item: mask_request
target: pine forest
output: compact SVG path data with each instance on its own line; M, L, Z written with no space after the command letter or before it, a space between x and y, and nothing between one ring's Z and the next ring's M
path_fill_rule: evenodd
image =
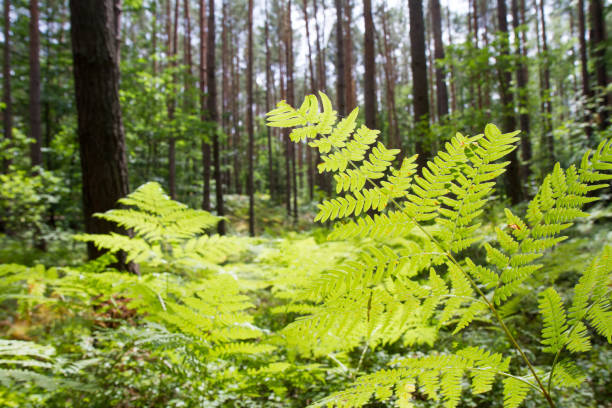
M2 0L0 134L0 408L196 408L364 407L373 408L612 408L612 39L612 2L599 0Z

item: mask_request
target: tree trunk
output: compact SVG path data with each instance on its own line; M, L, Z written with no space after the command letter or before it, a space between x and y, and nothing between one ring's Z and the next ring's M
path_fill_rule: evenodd
M38 166L42 166L42 139L41 116L41 86L40 61L39 57L40 51L39 18L39 13L38 0L30 0L30 16L29 31L30 35L29 54L30 71L29 76L30 80L29 99L30 104L29 108L30 118L30 136L33 140L30 146L30 157L32 167Z
M171 78L171 85L167 103L167 113L170 129L170 133L168 143L168 174L169 194L172 199L176 199L176 153L175 126L174 119L175 121L176 87L177 83L176 72L176 59L177 49L179 0L175 0L174 22L172 18L171 7L171 0L167 0L167 45L168 55L170 59Z
M254 147L253 111L253 0L249 0L248 5L248 33L247 56L247 71L246 75L247 95L247 118L248 146L247 153L248 157L247 162L248 162L247 187L249 198L249 234L254 237L255 233L254 204L254 179L253 175L254 169L253 163Z
M389 145L392 147L401 149L401 142L399 136L395 112L395 72L391 49L389 42L389 30L387 22L387 13L383 5L381 18L382 22L382 33L383 37L382 41L383 51L385 61L383 67L385 78L385 97L387 108L387 113L389 141Z
M546 26L544 11L544 0L540 0L539 4L542 32L542 48L544 60L542 91L544 111L545 111L544 118L545 129L542 134L542 147L546 146L548 157L548 166L551 170L555 160L554 147L554 143L552 131L552 110L550 82L550 61L548 53Z
M295 106L294 80L293 71L294 64L293 49L293 39L291 13L292 2L289 0L287 4L286 23L286 50L287 74L287 101L291 106ZM297 224L298 218L297 195L298 195L297 184L296 151L294 143L289 143L290 148L289 152L291 160L291 171L293 203L293 216L295 224Z
M515 130L516 126L513 97L510 87L511 79L511 70L507 63L509 56L509 42L507 16L506 0L497 0L498 14L498 26L500 33L500 54L497 61L499 80L500 97L502 105L502 132L510 132ZM521 186L520 170L517 152L515 150L510 153L510 162L506 174L506 188L508 196L511 200L512 204L518 204L521 200L523 196Z
M364 37L364 59L365 71L364 84L365 116L365 125L371 129L376 129L376 96L375 65L374 36L375 30L372 15L372 0L363 0L365 32Z
M3 114L3 124L4 138L8 141L12 140L12 119L13 121L12 112L11 81L11 56L10 33L10 0L4 0L3 16L4 22L4 38L3 61L3 101L4 105ZM8 157L3 160L3 172L8 173L11 161Z
M308 15L307 0L303 0L303 10L306 33L306 37L308 48L308 64L310 80L310 93L316 95L317 88L312 59L312 49L310 39L309 20ZM306 150L307 172L307 180L309 196L310 200L313 200L314 196L314 169L312 161L312 149L308 148Z
M590 0L591 33L592 35L590 39L593 52L593 56L597 85L601 93L599 113L599 125L601 130L606 129L609 124L609 120L610 110L612 106L612 95L607 89L608 82L606 66L606 50L607 46L605 14L604 11L604 6L601 0Z
M345 19L344 20L344 31L343 35L344 43L344 53L345 61L344 66L345 74L345 92L346 90L345 105L347 112L347 114L356 107L356 98L355 81L353 73L353 68L354 64L353 53L352 28L352 4L350 4L350 0L341 0L345 1L344 8Z
M313 0L315 20L316 37L317 63L317 82L319 89L325 91L327 87L326 86L325 61L324 54L322 51L320 36L318 14L318 7L317 9L318 0Z
M518 62L516 69L517 91L519 114L519 123L521 131L521 147L522 159L525 163L522 174L524 183L530 174L529 162L531 161L532 151L530 137L530 119L528 107L528 70L523 56L524 54L523 48L527 45L521 37L519 31L521 25L519 17L518 0L511 0L511 4L514 35L514 40L516 48L516 57Z
M449 112L448 101L448 92L446 82L446 73L444 67L440 65L436 65L435 71L436 81L436 89L437 93L436 97L437 107L438 118L443 121ZM442 38L442 31L441 10L439 0L431 0L430 7L431 7L433 31L435 53L434 55L437 62L445 58L444 48Z
M456 82L455 67L451 61L450 77L451 109L453 113L457 111L456 88L455 80ZM449 44L452 48L453 45L452 38L450 15L450 11L447 7L446 20L447 20L448 40Z
M207 120L206 104L207 52L207 34L205 20L206 22L206 9L205 0L199 0L199 4L200 52L199 82L200 112L200 116L202 123ZM203 171L203 193L202 208L206 211L210 211L210 167L211 157L210 140L203 140L201 144Z
M265 45L266 71L266 85L265 89L266 105L266 112L271 111L271 99L270 90L273 82L271 64L271 58L269 40L269 18L267 0L265 6L266 17L264 27ZM272 200L276 197L276 175L274 170L273 159L272 136L272 128L266 125L268 154L268 171L269 193Z
M93 213L101 213L116 207L117 200L129 193L125 143L119 99L119 72L116 49L113 4L112 0L70 0L71 31L76 102L78 123L78 132L82 174L83 204L86 233L103 234L120 230L116 225L100 218L93 217ZM92 243L88 243L88 253L91 260L102 254ZM120 266L125 267L124 259L120 259Z
M584 10L584 0L578 0L578 31L581 65L581 69L583 89L583 95L587 103L590 101L593 95L591 90L588 69L587 44L586 43L586 26ZM584 107L584 120L586 124L585 130L589 139L592 139L592 128L590 124L591 118L588 109Z
M208 38L207 49L207 76L208 98L208 116L207 118L210 123L210 134L213 145L213 154L214 176L216 187L216 207L218 216L223 217L224 213L223 191L221 182L220 159L220 151L217 130L218 113L217 108L217 93L215 77L215 23L214 0L209 0L208 21L208 27L207 34ZM225 221L221 219L217 227L219 235L225 235Z
M424 26L422 0L408 0L410 20L411 67L413 82L413 105L415 125L415 135L416 139L415 148L416 152L419 156L417 162L423 167L430 155L429 136L429 105L428 94L427 65L425 53L425 30Z
M343 117L347 115L346 100L345 67L344 66L345 62L343 28L343 4L342 0L335 0L336 13L337 17L336 24L336 72L337 77L336 84L336 95L339 116Z

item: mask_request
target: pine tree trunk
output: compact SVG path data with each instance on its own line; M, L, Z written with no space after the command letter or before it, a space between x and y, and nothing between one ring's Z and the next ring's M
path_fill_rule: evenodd
M325 61L324 54L321 47L320 33L318 15L318 0L313 0L315 20L316 38L316 47L317 55L316 59L317 63L317 82L319 89L325 91L327 87L326 86Z
M416 139L415 148L416 153L419 155L418 160L419 165L424 166L430 155L429 136L429 103L428 96L427 63L425 53L425 32L423 16L422 0L409 0L410 30L411 58L411 66L413 82L413 105L415 125L415 135Z
M590 85L590 80L588 70L588 64L586 36L586 24L584 10L584 0L578 0L578 28L579 48L581 63L582 85L583 95L587 103L592 99L592 91ZM589 139L592 138L591 116L585 107L584 120L586 124L585 130Z
M436 81L436 88L437 94L436 96L438 116L441 121L449 114L448 99L448 92L446 82L446 73L443 66L436 65L435 73ZM439 0L431 0L430 4L432 16L434 42L435 52L434 56L437 61L445 59L444 47L442 39L442 31L441 10Z
M4 0L3 16L4 24L3 72L3 98L4 108L2 113L3 119L3 126L4 138L8 141L12 140L12 128L13 124L12 109L11 82L11 45L10 41L11 37L10 28L10 0ZM3 172L8 173L11 162L7 157L3 161Z
M375 30L372 15L372 0L363 0L365 32L364 35L364 61L365 69L364 84L365 116L365 125L371 129L376 129L376 95L375 64L374 37Z
M223 189L221 181L219 140L217 132L218 121L217 100L217 93L215 75L215 21L214 0L209 0L208 21L208 26L207 35L208 39L207 48L207 73L208 103L207 118L210 123L210 135L213 146L213 154L214 176L216 187L215 196L216 194L216 208L218 216L223 217L225 213L224 212ZM221 220L217 227L218 232L221 236L225 234L225 221Z
M101 213L116 207L118 199L129 193L125 143L119 99L119 72L116 49L113 4L112 0L70 0L72 49L78 126L77 132L79 141L82 175L83 205L86 233L103 234L113 231L122 232L114 224L93 216L94 213ZM90 260L97 257L103 253L91 243L87 247ZM120 259L120 266L125 267L125 259Z
M509 40L507 18L506 0L497 0L498 14L498 26L500 33L500 54L498 58L497 65L499 80L500 97L502 105L502 132L510 132L516 130L516 125L513 96L510 89L511 77L511 69L507 63L509 56ZM515 150L509 154L510 162L506 174L506 189L508 196L513 204L518 204L523 198L521 183L520 170L517 151Z
M265 44L266 72L266 85L265 89L266 105L266 112L271 111L271 99L270 90L273 82L271 66L271 56L269 42L269 18L267 0L266 2L266 16L264 28ZM272 128L266 125L268 154L268 177L270 198L274 200L276 196L276 175L274 170L273 159L272 134Z
M292 2L289 0L287 4L286 23L286 45L287 79L287 101L291 106L295 106L294 80L293 73L294 62L293 51L293 39L291 13ZM298 218L297 195L298 195L297 184L296 151L294 143L289 142L289 152L291 164L291 179L293 202L293 215L294 221L297 225Z
M389 145L394 148L402 148L397 126L395 111L395 72L389 40L389 30L387 22L387 13L383 6L381 18L382 22L382 41L384 58L385 60L383 68L385 77L385 97L387 108L387 113L389 140Z
M205 0L199 0L200 50L199 85L200 109L200 116L202 123L207 120L206 104L207 68L207 49L208 43L206 27L206 9ZM201 144L203 172L203 193L202 208L206 211L210 211L210 171L211 157L210 140L203 140Z
M345 86L346 97L345 98L345 106L347 114L356 107L356 98L355 81L353 73L354 60L353 55L352 26L352 5L349 0L341 0L345 2L344 7L344 15L345 13L343 38L344 40L344 54L345 60L344 64Z
M604 9L604 5L601 0L590 0L591 33L592 35L590 39L593 52L592 52L595 68L595 74L599 90L602 94L600 99L599 108L599 125L601 130L606 129L609 124L610 109L612 108L612 95L607 89L608 82L606 64L606 48L608 48L606 34L606 25Z
M339 116L343 117L347 115L346 100L345 67L344 66L345 62L343 28L343 0L335 0L336 14L337 15L336 24L336 72L337 77L336 84L336 95Z
M253 108L253 0L249 0L248 5L248 33L247 56L247 71L246 75L247 95L247 128L248 136L247 163L248 161L247 187L249 198L249 234L254 237L255 233L254 202L254 178L253 174L254 170L253 162L254 150Z
M316 95L317 88L312 59L312 50L310 38L310 34L308 13L307 0L303 0L302 4L306 31L306 37L308 49L308 63L310 83L310 93ZM307 172L307 180L309 196L310 200L313 200L314 196L314 169L312 161L312 149L308 148L306 150Z
M555 160L554 147L554 143L552 131L552 111L550 79L550 59L548 53L546 26L544 11L544 0L540 0L539 5L542 33L542 48L544 60L542 89L543 103L545 113L544 116L544 121L545 127L542 136L542 147L546 146L548 158L548 166L550 170Z
M40 52L39 13L38 0L30 0L30 17L29 30L30 34L29 55L30 71L29 76L30 80L29 97L30 107L29 105L30 121L30 136L33 140L30 146L30 157L32 167L38 166L42 166L43 162L42 157L42 139L41 116L41 87L40 60L39 56Z
M451 109L453 113L457 111L457 106L456 87L455 80L456 82L455 66L451 61L450 77L450 81L451 105ZM452 38L452 34L450 16L450 10L447 8L446 18L447 22L448 38L448 42L451 47L453 46Z
M176 153L175 126L174 122L175 118L175 107L176 87L177 83L176 76L176 65L177 39L179 0L175 0L174 21L173 20L171 10L171 0L167 0L167 44L168 54L170 58L171 80L171 90L168 96L167 107L167 113L170 129L170 133L168 141L168 174L169 194L172 199L176 199Z
M525 163L522 174L525 183L530 172L529 165L532 155L532 151L530 137L530 119L528 107L528 72L523 55L524 55L523 49L526 45L519 33L520 23L518 5L518 0L511 0L511 4L514 34L514 40L516 48L516 57L518 62L516 69L517 91L519 114L519 124L521 131L521 153L522 159Z

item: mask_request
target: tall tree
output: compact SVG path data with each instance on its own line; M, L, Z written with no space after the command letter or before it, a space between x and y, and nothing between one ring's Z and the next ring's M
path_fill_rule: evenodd
M175 118L177 83L177 77L176 73L177 65L176 57L177 53L179 0L175 0L174 15L174 19L171 10L171 0L167 0L166 7L167 17L167 54L170 61L171 79L171 85L167 97L167 113L170 129L170 133L168 141L168 172L169 194L172 199L176 199L176 157Z
M577 4L578 12L578 28L579 48L581 64L582 83L583 95L586 101L590 100L592 96L592 91L590 86L590 82L588 70L588 62L586 36L586 25L584 9L584 0L578 0ZM590 125L590 120L591 120L588 109L584 109L584 120L586 123L585 131L590 139L592 135L592 129Z
M344 63L345 87L346 94L345 101L347 112L353 109L357 105L356 98L355 80L353 73L354 60L353 55L352 24L352 7L351 0L342 0L344 3L344 31L343 35L344 43L344 55L345 61Z
M306 33L306 37L308 49L308 63L310 83L310 93L316 94L317 88L312 59L312 50L310 38L309 20L308 11L308 0L303 0L302 4ZM314 167L312 161L312 149L306 149L307 173L307 180L309 196L311 200L314 198Z
M294 66L293 43L293 35L291 13L292 5L292 1L288 0L287 5L287 10L285 16L286 21L285 28L286 39L285 40L286 62L287 86L287 101L292 107L295 103L294 76L293 70ZM296 154L295 143L289 143L290 148L289 153L291 161L291 181L293 201L293 215L294 221L297 225L298 217L298 213L297 202L298 198L297 187L297 175Z
M395 104L395 88L396 76L395 65L390 43L390 34L387 21L388 17L384 4L381 11L382 31L382 41L378 41L380 45L382 42L384 59L383 69L385 78L385 97L387 108L387 115L389 130L389 143L394 148L401 148L401 142L399 138L398 125Z
M30 36L29 53L30 72L29 75L30 82L29 97L30 107L29 105L30 121L30 136L33 140L30 146L30 157L32 166L38 166L43 164L42 155L42 138L41 115L41 82L40 59L39 9L38 0L30 0L30 15L29 32Z
M265 20L264 27L265 49L266 72L265 103L265 107L267 113L271 110L271 88L273 83L271 61L271 56L269 40L269 19L268 4L266 0L265 9ZM272 128L266 125L268 156L268 173L269 193L272 200L276 197L276 175L274 169L272 141Z
M336 96L338 109L338 113L344 117L347 113L346 102L345 66L344 68L345 60L345 54L343 28L343 0L335 0L336 16L336 75Z
M413 107L414 119L416 123L415 135L416 139L415 148L417 154L419 154L418 162L421 166L425 165L430 152L428 144L429 134L428 128L429 124L429 111L427 68L427 62L425 52L425 29L424 24L422 0L408 0L410 23L411 65L413 84Z
M546 28L546 21L544 11L544 0L539 0L539 10L542 32L542 48L544 61L542 71L543 76L541 82L541 94L544 113L544 130L542 134L542 147L547 149L548 162L549 168L555 160L554 149L554 141L552 131L552 107L550 77L550 57L548 54L548 44Z
M449 114L448 98L448 92L446 82L446 73L444 68L441 64L436 64L435 72L436 80L436 98L438 118L442 120ZM442 38L442 23L440 3L439 0L431 0L430 3L435 51L434 52L435 59L439 61L445 58L444 48Z
M254 201L254 178L253 174L254 170L253 162L254 150L253 108L253 20L253 0L249 0L248 5L248 28L247 61L246 84L247 82L247 128L248 136L247 163L248 161L247 187L249 198L249 232L251 236L255 236Z
M511 78L511 70L508 64L509 54L509 40L507 18L506 0L497 0L498 26L500 34L500 50L497 59L497 65L499 80L500 97L502 105L502 123L503 131L508 132L515 131L516 125L513 98L510 88ZM508 196L513 204L519 203L523 197L521 185L520 170L517 153L515 149L510 155L510 162L506 174L506 189Z
M602 0L590 0L591 34L590 39L593 52L592 52L595 68L596 79L599 90L602 94L600 101L599 123L601 129L605 129L609 124L610 109L612 108L612 95L607 89L608 81L606 63L606 49L610 47L607 43L605 14Z
M529 174L529 162L532 156L532 152L530 136L530 117L528 107L528 73L527 66L524 60L524 51L523 49L526 45L523 38L520 34L521 29L521 22L519 16L518 0L511 0L512 17L514 33L514 41L516 49L516 54L517 64L516 71L517 91L519 114L519 123L521 131L521 148L522 158L525 163L524 170L522 174L525 179Z
M213 147L213 154L214 176L216 186L215 190L217 215L223 218L224 214L223 188L221 179L219 138L217 128L218 115L217 106L217 95L215 71L215 0L209 0L208 21L208 27L207 34L208 38L207 49L207 73L208 103L207 118L210 124L210 131ZM219 235L225 235L225 221L221 220L217 227Z
M119 70L116 49L113 0L70 0L71 18L71 32L78 127L77 131L79 142L82 174L83 206L86 232L90 233L103 234L118 230L115 224L93 216L94 213L101 213L115 207L118 199L129 193L125 143L119 99ZM88 253L91 260L102 253L92 244L88 244Z
M11 3L10 0L4 0L3 17L4 26L3 71L3 101L4 105L3 114L3 126L4 138L8 141L12 140L12 119L13 121L12 112L11 80L11 57L10 8ZM5 158L3 165L3 170L6 174L10 165L10 159Z
M365 120L366 126L372 129L376 129L376 103L375 58L374 41L375 31L372 13L372 0L363 0L365 32L364 35L364 59L365 71L364 82Z
M206 9L205 0L199 0L199 26L200 53L199 82L200 116L203 123L207 118L206 94L207 62L207 55L208 49L206 23ZM203 139L201 143L203 171L203 195L202 208L207 211L210 211L210 175L211 155L210 140Z
M318 10L318 0L313 0L315 22L316 36L316 45L317 55L316 59L317 63L317 82L319 89L323 90L327 89L326 84L325 61L325 55L322 50L321 43L321 36L319 27Z

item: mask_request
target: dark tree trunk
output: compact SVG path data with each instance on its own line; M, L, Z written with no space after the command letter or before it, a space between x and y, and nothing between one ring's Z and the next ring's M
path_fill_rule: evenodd
M42 139L41 116L41 84L40 61L39 57L40 51L39 18L39 11L38 0L30 0L30 16L29 31L30 35L29 54L30 71L29 76L30 80L29 99L30 104L29 108L30 120L30 136L33 140L30 146L30 157L32 167L43 165L42 154Z
M590 39L593 52L593 57L595 68L596 79L599 90L602 94L600 99L599 118L600 129L605 129L609 124L609 111L612 107L612 94L607 91L608 80L606 66L606 51L607 47L606 26L604 10L604 6L601 0L590 0L591 33L592 35Z
M213 148L214 177L216 185L216 207L218 216L223 217L224 215L223 189L221 181L220 160L220 152L219 141L216 128L218 119L217 104L217 93L215 77L215 23L214 0L209 0L208 22L207 65L208 108L208 116L207 118L210 123L210 135L212 140ZM218 234L225 235L225 221L221 220L218 225Z
M519 118L521 133L521 147L522 159L525 163L522 174L525 182L529 174L529 162L531 161L532 151L530 137L530 118L528 108L528 70L523 56L524 52L523 49L526 45L519 33L520 23L518 5L518 0L511 0L512 16L514 33L514 40L516 47L516 57L518 62L516 68L517 88L517 92L519 112Z
M122 4L122 0L113 0L114 22L114 31L115 47L115 51L117 55L117 63L119 66L120 60L120 56L121 56L120 52L121 36L121 24Z
M497 61L500 95L502 106L502 132L510 132L515 130L516 124L512 93L510 89L511 77L511 70L507 63L509 56L509 42L507 18L507 10L505 0L497 0L498 24L501 42L500 47L500 54ZM513 204L518 204L521 200L523 196L521 186L520 170L517 151L515 149L510 155L510 162L506 174L506 186L508 196Z
M3 101L4 105L3 114L3 124L4 138L8 141L12 140L12 119L13 121L12 112L11 81L11 56L10 33L10 0L4 0L3 16L4 24L3 74ZM7 174L11 162L9 158L5 158L3 162L3 172Z
M287 80L287 101L291 106L295 106L294 76L293 75L294 62L293 49L293 38L291 14L292 1L289 0L287 4L286 23L286 44ZM293 215L294 221L297 225L298 218L297 195L298 195L297 184L297 177L296 154L295 144L290 142L289 145L289 153L291 161L291 181L293 200Z
M345 13L343 38L344 40L344 56L345 60L344 64L345 76L345 89L346 93L345 102L346 113L348 114L356 105L356 97L355 82L353 74L353 67L354 63L353 58L352 23L352 4L350 4L350 0L341 0L345 2L344 7L344 15Z
M324 54L321 47L320 32L319 28L318 11L318 0L313 0L315 20L316 37L317 63L317 82L319 89L325 91L327 87L326 86L325 61Z
M312 59L312 49L310 40L310 36L307 0L303 0L303 10L306 32L306 36L308 48L308 62L310 81L310 93L316 94L317 88ZM313 200L314 196L314 169L312 161L312 149L306 149L307 173L307 180L309 196L310 200Z
M113 4L112 0L70 0L71 31L79 141L82 175L83 201L85 228L87 233L102 234L120 230L114 224L99 218L94 218L93 214L107 211L115 207L118 199L129 193L124 133L122 123L119 99L119 73L116 49ZM87 248L90 259L96 258L102 253L90 243ZM121 266L126 267L122 261Z
M456 89L455 80L456 76L455 73L455 66L451 61L450 78L451 108L453 113L457 111ZM450 11L451 10L447 9L446 20L447 20L448 40L451 47L453 46L452 37L450 15Z
M176 73L176 61L178 33L178 22L179 0L175 0L174 22L171 10L171 0L167 0L167 50L170 60L171 78L171 88L168 96L167 105L167 113L170 129L170 133L168 141L168 174L169 194L172 199L176 199L176 156L175 121L176 89L177 82Z
M395 103L395 79L396 77L393 58L392 57L391 47L389 43L389 31L387 21L387 13L383 6L381 19L382 21L382 34L383 36L382 43L385 60L383 68L385 79L385 97L387 108L387 116L389 131L388 130L390 147L402 149L397 125Z
M344 47L343 24L343 4L342 0L335 0L335 4L337 17L336 24L336 73L337 77L336 82L336 93L338 112L341 117L347 115L346 100L345 67L344 66L345 62Z
M269 41L269 26L268 22L269 18L268 10L266 1L266 17L264 29L265 41L266 74L266 112L271 111L271 104L270 89L273 82L271 64L271 59ZM273 159L272 136L272 128L266 125L267 136L268 158L268 171L269 193L272 200L276 197L276 175L274 170Z
M199 15L200 35L200 57L199 78L200 116L203 123L207 120L206 92L207 64L207 56L208 48L206 25L206 9L205 0L199 0L199 5L200 11ZM210 211L210 171L211 157L210 140L203 140L201 144L203 171L203 193L202 208L207 211Z
M254 146L253 111L253 0L249 0L248 5L248 33L247 56L247 71L246 75L247 91L247 116L248 148L247 150L248 160L247 188L249 197L249 234L254 237L255 233L254 204L254 179L253 174L254 168L253 164Z
M544 0L540 0L539 4L542 32L542 48L544 59L542 91L544 111L545 111L544 120L545 128L542 135L543 136L542 147L546 146L548 158L548 166L550 170L555 160L554 147L554 143L552 131L552 108L550 78L550 59L548 53L547 37L546 28L546 23L544 11Z
M436 65L435 71L436 81L436 97L438 117L442 122L449 112L448 101L448 92L446 82L446 73L443 66ZM430 6L431 8L434 43L434 56L437 61L445 59L444 47L442 39L442 25L440 4L439 0L431 0Z
M419 155L418 162L421 166L424 166L430 154L429 137L429 106L428 93L427 62L425 54L425 32L423 14L422 0L408 0L410 20L411 67L413 82L413 102L414 118L416 127L415 135L416 139L415 148L417 154Z
M376 102L375 59L374 40L375 30L372 15L372 4L371 0L364 0L363 4L364 10L364 22L365 26L364 45L364 58L365 72L364 83L365 117L366 126L372 129L376 129Z
M591 90L588 69L587 44L586 43L586 24L584 10L584 0L578 0L578 32L581 65L581 69L583 89L583 95L588 104L593 95ZM585 130L589 139L593 138L592 137L591 117L587 109L585 108L584 120L586 124Z

